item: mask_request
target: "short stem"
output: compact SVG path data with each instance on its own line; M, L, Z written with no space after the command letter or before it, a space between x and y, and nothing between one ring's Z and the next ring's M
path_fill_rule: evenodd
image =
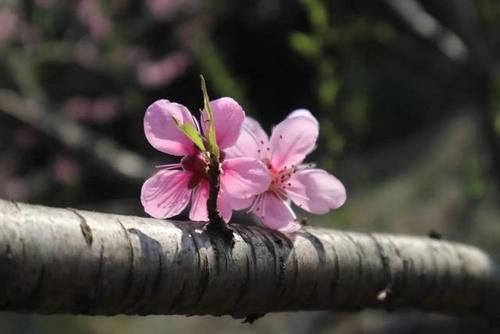
M220 168L218 159L211 159L209 166L208 173L208 178L210 186L209 195L207 202L208 217L210 222L208 226L208 229L215 232L219 232L223 235L224 240L232 244L233 242L233 235L232 230L228 228L226 224L221 217L217 207L217 199L219 194L220 188Z
M207 206L209 219L211 224L223 223L217 208L217 199L220 189L219 177L220 175L219 167L219 163L216 159L212 159L209 165L208 174L208 178L210 186L209 195L207 202Z

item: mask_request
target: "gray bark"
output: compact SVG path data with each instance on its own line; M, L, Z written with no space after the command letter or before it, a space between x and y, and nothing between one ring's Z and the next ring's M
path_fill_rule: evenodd
M367 308L399 309L408 308L458 315L467 314L495 320L500 316L500 277L497 263L482 251L471 246L431 238L345 232L308 227L290 239L279 233L256 227L234 225L235 244L232 248L215 232L208 231L202 223L167 221L30 205L0 200L0 310L17 312L97 314L107 315L122 314L202 314L243 316L281 311L314 310L356 311Z

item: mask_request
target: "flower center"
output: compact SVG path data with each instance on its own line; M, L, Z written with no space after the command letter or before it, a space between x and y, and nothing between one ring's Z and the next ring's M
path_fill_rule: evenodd
M293 165L290 167L285 166L282 170L277 171L273 169L271 163L266 159L264 162L270 170L272 176L272 180L268 192L273 194L277 197L282 200L286 200L288 198L287 193L287 189L291 187L292 183L288 181L291 177L297 170L296 166Z
M200 183L203 178L206 178L207 174L208 166L208 161L206 156L202 152L197 154L187 155L181 160L181 164L183 169L192 173L191 177L188 182L188 188L191 189L195 187Z

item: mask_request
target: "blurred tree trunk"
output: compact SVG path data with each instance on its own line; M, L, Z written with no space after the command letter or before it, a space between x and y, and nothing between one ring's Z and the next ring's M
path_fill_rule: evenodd
M279 233L256 227L234 225L235 242L232 248L216 233L206 229L202 223L163 221L152 219L29 205L0 200L0 310L17 312L99 314L203 314L243 316L281 311L318 310L355 311L366 308L398 309L409 308L452 314L469 314L493 320L500 316L500 276L498 264L486 254L471 246L428 238L355 233L309 228L290 239Z

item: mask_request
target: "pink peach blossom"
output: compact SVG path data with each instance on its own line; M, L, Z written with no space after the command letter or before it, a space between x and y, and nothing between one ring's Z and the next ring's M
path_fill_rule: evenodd
M153 147L164 153L183 157L180 163L160 166L160 170L144 183L141 193L141 201L146 212L156 218L167 218L179 214L188 204L191 199L192 204L189 214L190 220L201 221L208 221L207 203L210 186L207 177L207 172L209 157L209 153L200 151L184 133L180 131L176 122L181 124L189 123L200 131L199 125L187 108L183 105L165 100L158 100L148 107L144 120L144 127L146 138ZM221 161L220 190L217 203L219 212L225 221L229 221L232 214L232 203L250 198L266 190L269 186L271 179L266 167L262 162L255 158L247 157L224 158L224 151L235 143L240 134L245 115L244 111L237 102L230 98L225 97L209 102L214 114L216 139L221 152ZM204 109L202 113L202 129L204 133L207 120L207 113Z
M192 0L147 0L146 4L150 12L155 19L164 21L169 20L173 18L181 12L185 12L191 10L196 7L197 2Z
M13 10L9 8L0 8L0 43L8 40L14 37L18 30L20 24L20 20L18 14Z
M72 185L76 184L80 176L81 171L79 165L72 159L68 157L64 156L57 156L52 164L52 172L54 177L57 181L66 185Z
M84 121L91 121L97 123L104 124L111 121L117 117L119 113L119 103L118 98L111 96L92 99L84 97L72 97L65 101L63 108L64 112L73 119Z
M270 185L266 191L254 198L238 201L233 201L233 208L240 209L250 207L249 211L255 214L262 223L270 228L284 232L293 232L301 228L297 221L296 216L290 205L292 201L301 208L315 214L324 214L343 205L346 199L346 192L344 186L337 178L323 170L302 163L306 156L314 150L319 132L319 124L315 117L307 110L300 109L293 112L283 121L273 128L270 140L257 121L247 117L244 122L241 135L235 145L226 152L227 157L247 156L260 160L265 163L272 178Z
M148 61L141 61L136 65L136 70L138 81L143 85L149 87L159 87L168 84L184 73L187 68L190 64L191 60L188 55L187 55L182 52L175 52L156 62Z
M112 23L110 19L103 10L101 3L97 0L79 0L76 8L78 17L81 22L87 27L90 32L91 36L98 41L102 41L107 38L110 33L112 29Z

